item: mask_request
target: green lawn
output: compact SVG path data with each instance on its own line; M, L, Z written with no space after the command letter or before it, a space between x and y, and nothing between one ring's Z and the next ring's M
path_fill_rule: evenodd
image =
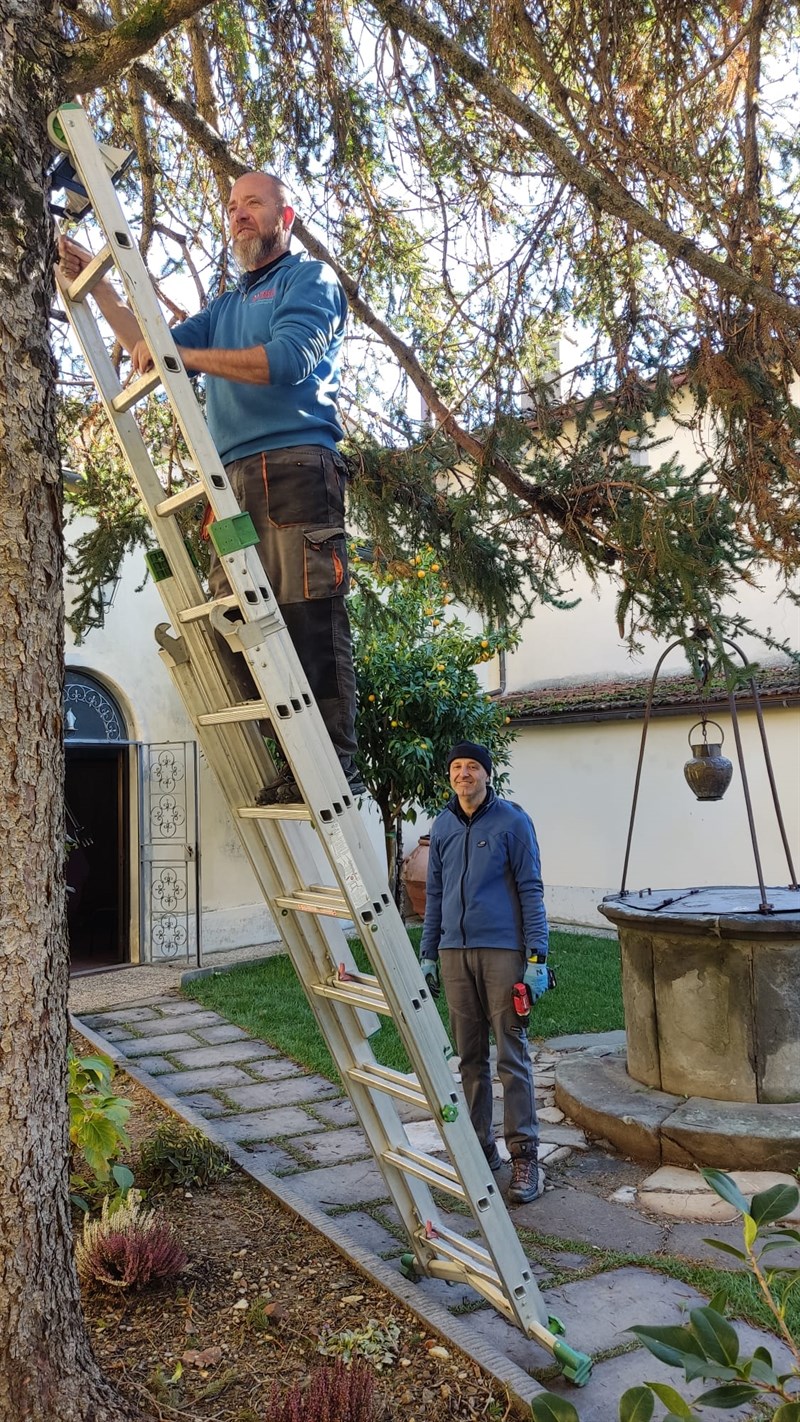
M184 989L185 994L203 1003L310 1069L338 1082L338 1076L288 957L281 955L264 962L193 980ZM618 944L613 940L553 931L549 958L557 973L558 985L538 1003L531 1017L531 1036L538 1038L570 1033L610 1030L623 1027ZM404 1072L411 1068L393 1021L381 1018L381 1027L370 1040L378 1062ZM353 940L353 951L361 969L369 972L369 965L360 942ZM439 1010L446 1029L449 1025L444 994L439 998ZM410 928L410 939L417 952L421 928Z

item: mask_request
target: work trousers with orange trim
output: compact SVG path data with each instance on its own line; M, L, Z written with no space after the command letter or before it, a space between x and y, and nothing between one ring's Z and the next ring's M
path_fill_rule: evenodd
M344 515L345 463L337 453L320 446L309 445L268 451L231 462L225 468L241 509L249 513L259 538L259 549L268 577L317 704L346 776L354 773L356 692L351 633L345 598L349 585ZM257 694L245 659L219 638L220 653L244 700ZM212 597L225 596L230 590L226 575L212 546L209 581Z

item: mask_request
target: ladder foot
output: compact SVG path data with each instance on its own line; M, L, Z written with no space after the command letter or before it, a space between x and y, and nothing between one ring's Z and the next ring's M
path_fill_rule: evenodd
M421 1276L417 1267L416 1259L413 1253L408 1252L402 1255L400 1261L400 1271L404 1278L413 1283L419 1283Z
M572 1348L562 1340L556 1339L553 1348L553 1353L556 1360L560 1365L563 1375L577 1386L581 1387L587 1384L592 1374L593 1362L592 1357Z

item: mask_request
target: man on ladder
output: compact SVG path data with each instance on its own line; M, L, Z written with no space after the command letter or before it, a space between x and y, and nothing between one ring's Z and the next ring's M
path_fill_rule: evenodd
M242 273L236 290L224 292L199 313L171 329L187 371L207 376L207 418L211 433L239 503L254 521L265 569L354 798L366 792L354 760L356 695L350 627L344 599L348 586L344 509L345 464L336 451L343 434L335 407L348 302L332 268L289 251L294 213L284 183L269 174L248 172L233 184L228 207L234 256ZM105 278L92 291L99 308L141 375L153 365L135 315ZM262 804L293 804L303 799L288 766L257 797ZM91 262L91 254L69 238L60 237L60 272L67 284ZM221 654L245 700L257 694L244 659L220 639ZM209 583L214 598L230 590L216 554L212 550Z

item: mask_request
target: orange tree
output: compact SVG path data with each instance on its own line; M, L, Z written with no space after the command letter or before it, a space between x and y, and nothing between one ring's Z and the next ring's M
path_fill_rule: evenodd
M419 809L435 815L451 794L445 759L451 745L463 739L479 742L490 748L495 764L494 784L501 787L508 777L502 768L508 762L513 734L502 708L481 687L476 668L516 641L514 634L487 629L474 632L454 613L447 578L430 547L408 562L386 561L377 550L355 548L350 552L354 591L348 603L353 629L359 700L358 731L360 770L382 814L390 879L396 888L402 857L402 823L415 821Z

